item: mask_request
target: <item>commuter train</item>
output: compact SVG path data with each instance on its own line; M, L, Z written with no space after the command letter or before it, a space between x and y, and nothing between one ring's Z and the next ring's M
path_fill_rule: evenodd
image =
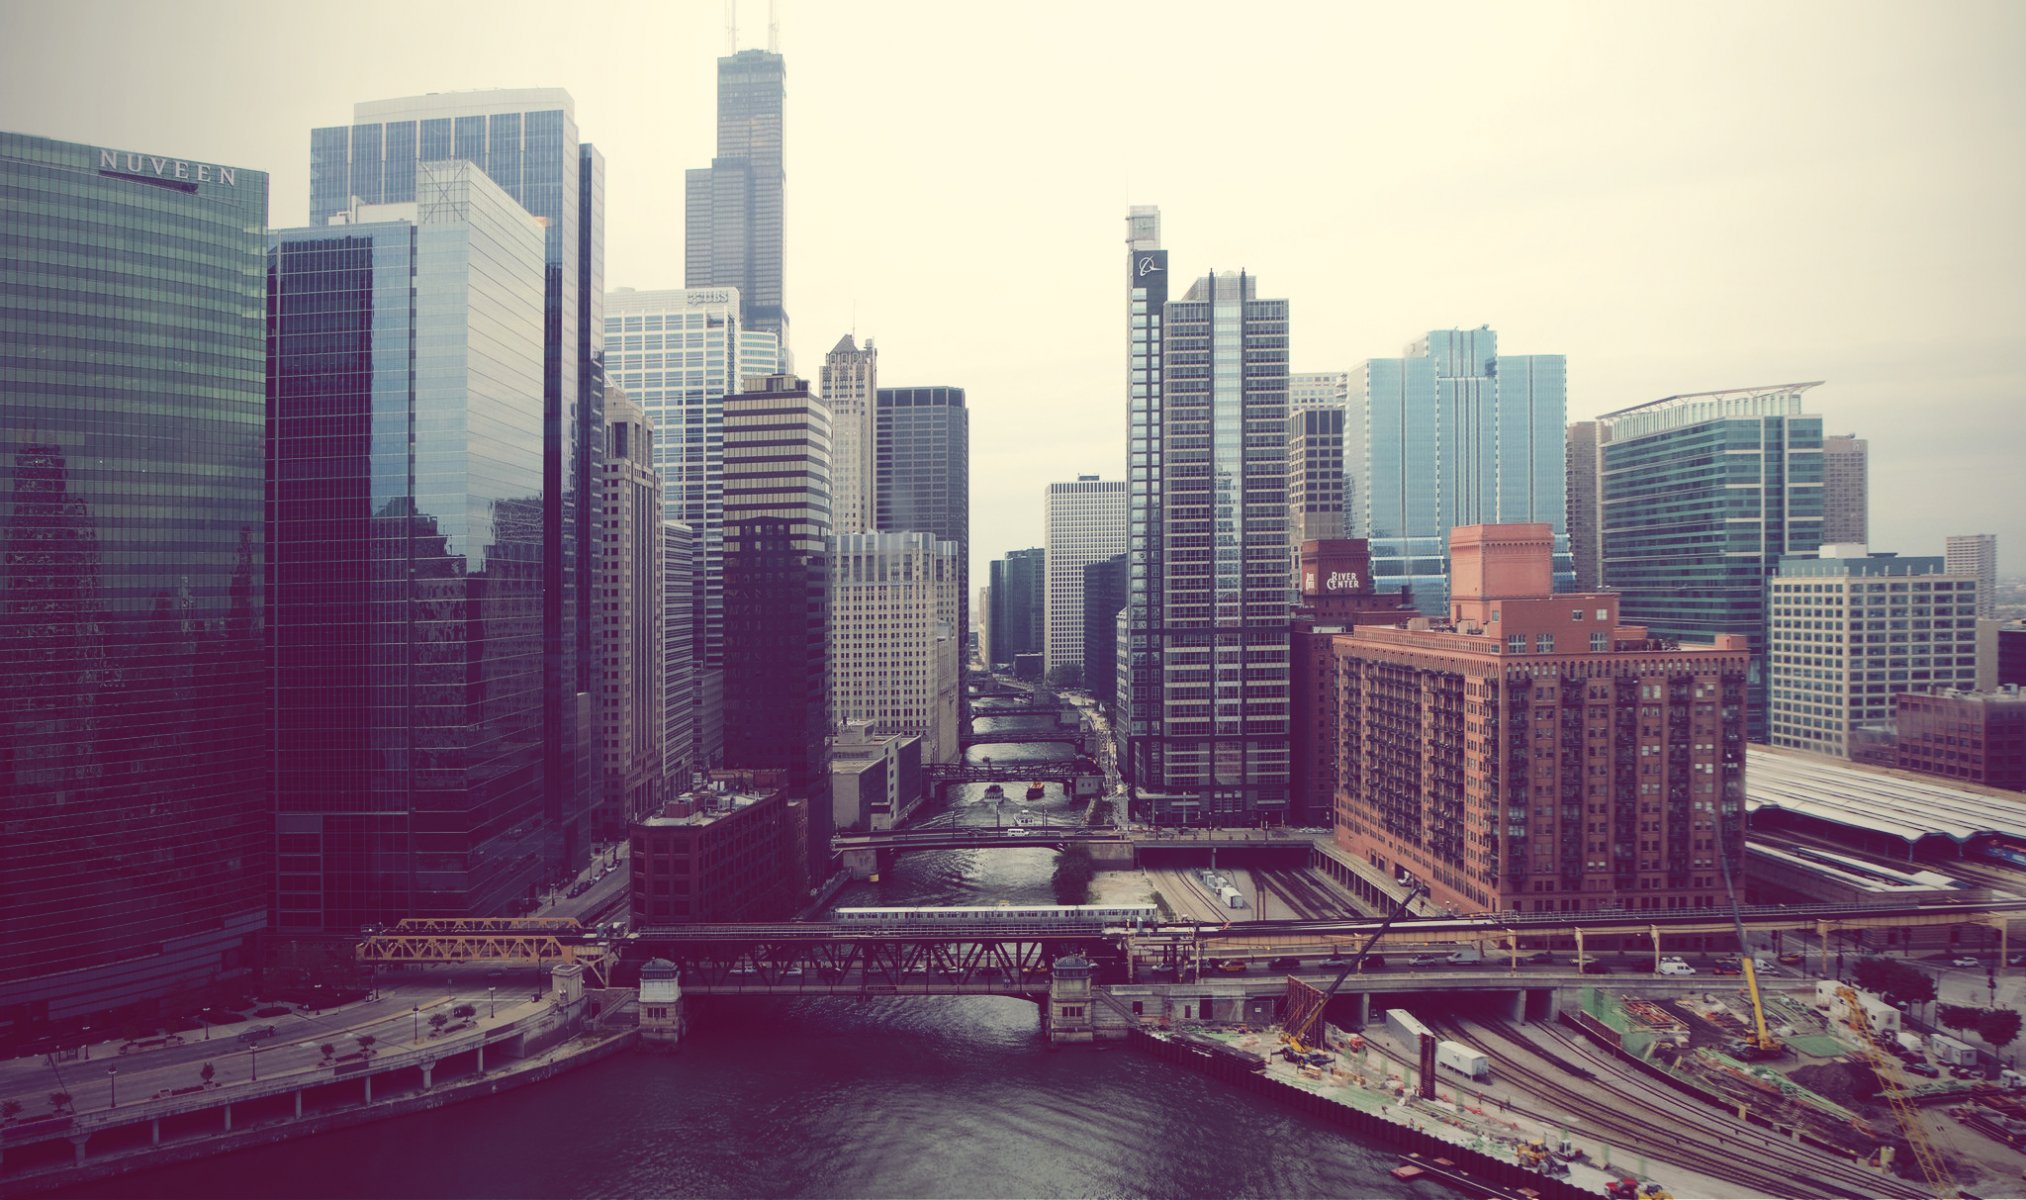
M832 915L832 921L848 924L910 925L976 923L1046 924L1051 923L1114 926L1151 926L1159 920L1159 910L1153 905L1015 905L1007 906L907 907L872 907L838 908Z

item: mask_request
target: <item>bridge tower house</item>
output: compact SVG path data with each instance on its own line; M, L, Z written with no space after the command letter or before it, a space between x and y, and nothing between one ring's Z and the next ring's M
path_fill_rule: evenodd
M1052 965L1047 1009L1048 1035L1052 1043L1089 1043L1095 1040L1093 979L1094 967L1088 959L1075 955L1057 958Z

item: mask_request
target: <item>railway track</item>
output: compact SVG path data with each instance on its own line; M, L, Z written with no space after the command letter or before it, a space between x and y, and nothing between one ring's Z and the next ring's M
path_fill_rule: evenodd
M1350 911L1338 900L1303 872L1283 869L1254 869L1251 874L1302 919L1321 920L1355 917L1362 915Z

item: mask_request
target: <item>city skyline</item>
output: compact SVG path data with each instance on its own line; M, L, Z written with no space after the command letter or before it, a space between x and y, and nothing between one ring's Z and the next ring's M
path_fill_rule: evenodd
M1941 482L1962 477L1999 479L2021 436L1998 424L1995 438L1967 436L2026 384L2008 341L2026 314L2003 265L2026 257L2026 239L2005 217L2026 196L2026 173L1980 148L2008 143L2026 116L2000 48L2016 41L2026 15L1997 5L1965 7L1947 29L1884 7L1732 7L1614 22L1607 31L1577 6L1482 14L1452 47L1485 87L1443 98L1416 87L1412 122L1384 114L1416 69L1375 50L1424 38L1439 15L1297 7L1239 28L1207 20L1210 9L1163 10L1162 21L1046 9L989 31L989 51L910 55L904 35L934 27L950 45L987 46L983 23L925 8L782 5L780 50L789 60L788 296L809 355L845 333L877 337L895 378L961 380L972 397L975 518L971 570L1041 535L1035 482L1093 472L1122 479L1124 382L1115 349L1117 213L1128 203L1160 203L1184 274L1243 268L1274 279L1296 332L1295 372L1344 369L1401 351L1403 331L1483 325L1569 357L1569 419L1581 419L1670 395L1786 378L1827 380L1818 397L1830 428L1868 438L1872 546L1935 554L1951 532L1999 534L2001 575L2016 574L2026 527L2002 488L1960 491ZM334 60L360 69L305 76L254 46L289 31L294 15L244 5L181 6L172 12L76 5L12 10L8 81L0 83L0 126L123 149L170 150L265 171L275 179L269 223L288 228L308 215L305 131L346 120L359 98L498 86L570 88L584 129L595 130L608 164L607 287L677 288L683 280L682 176L715 146L716 59L728 52L721 10L617 11L623 25L653 35L537 45L518 23L403 10L400 46L373 38L374 22L317 24ZM1322 119L1243 130L1234 112L1186 131L1133 121L1135 97L1148 85L1116 83L1124 47L1136 62L1175 64L1215 47L1284 110ZM1261 220L1280 212L1270 170L1212 185L1192 146L1243 145L1251 162L1300 161L1305 177L1353 183L1361 163L1385 161L1399 186L1356 190L1315 219ZM1050 311L1054 333L1027 354L995 354L990 311ZM228 88L165 52L202 31L208 54L236 48L249 66ZM1478 154L1420 150L1443 125L1477 129ZM1646 89L1643 79L1719 67L1724 86ZM1062 85L1046 98L1016 84L1034 60L1050 62ZM74 57L29 48L90 43L99 69L77 71ZM434 53L432 30L460 31L456 58ZM742 14L746 49L765 36L759 8ZM1364 67L1349 77L1327 67L1353 54Z

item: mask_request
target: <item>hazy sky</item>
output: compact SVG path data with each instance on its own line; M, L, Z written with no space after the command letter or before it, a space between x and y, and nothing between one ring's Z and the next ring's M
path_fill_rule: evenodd
M1346 369L1436 328L1492 324L1508 352L1568 355L1571 420L1676 393L1810 379L1828 430L1870 438L1873 547L1936 554L1946 533L1998 532L2002 571L2026 573L2026 4L1715 3L1633 4L856 3L790 0L780 5L780 48L788 58L786 294L803 374L847 330L878 340L883 385L960 384L972 407L972 579L1007 549L1041 544L1042 485L1091 471L1122 477L1125 432L1123 218L1130 203L1159 204L1178 286L1211 268L1254 271L1265 294L1290 299L1294 370ZM275 226L306 221L309 129L349 121L353 102L433 91L563 85L608 164L608 286L682 286L682 173L713 154L716 57L728 49L722 3L35 3L0 3L0 128L269 170ZM739 45L765 45L767 5L746 0Z

